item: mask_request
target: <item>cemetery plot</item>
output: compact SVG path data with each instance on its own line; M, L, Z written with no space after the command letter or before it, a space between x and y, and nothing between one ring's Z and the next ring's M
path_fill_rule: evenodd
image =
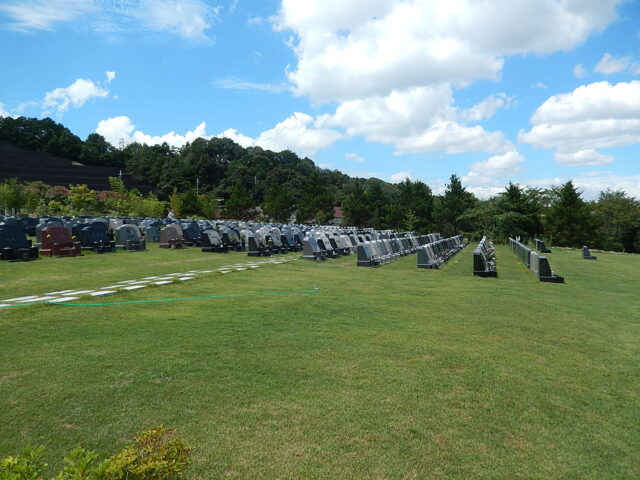
M527 268L531 270L534 274L541 282L558 283L564 283L564 277L558 275L552 270L546 256L541 256L525 245L515 239L509 238L509 246Z
M116 251L115 243L110 237L108 231L108 219L107 221L96 219L87 225L80 224L73 227L74 235L80 240L82 250L91 250L97 253L108 253Z
M82 255L80 242L75 241L67 228L58 226L48 226L41 229L41 245L40 254L44 256L67 257L72 257Z
M425 240L435 240L418 248L417 267L422 268L436 269L441 267L449 260L463 249L467 244L462 235L459 235L444 239L440 239L438 234L429 234Z
M493 244L484 236L475 249L473 253L473 272L474 276L487 277L497 277L497 270L495 254L495 250Z
M588 246L583 246L582 249L582 258L584 259L591 260L595 260L598 258L595 256L591 255Z
M17 223L13 224L6 224L0 225L0 259L7 261L26 261L38 259L38 247L32 246L32 242L26 236L23 230Z
M544 253L553 253L546 246L544 241L539 239L534 239L534 243L535 247L539 252Z
M159 246L160 248L175 249L181 249L186 247L183 237L182 231L178 224L170 224L160 230L160 237Z
M142 251L146 250L146 241L142 237L139 228L135 225L125 224L118 227L115 231L115 239L116 247L128 251Z

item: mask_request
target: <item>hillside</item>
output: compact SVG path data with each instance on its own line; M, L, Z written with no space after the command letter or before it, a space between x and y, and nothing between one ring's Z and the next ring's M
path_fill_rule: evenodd
M55 156L45 152L25 150L10 144L0 143L0 180L11 178L16 178L21 182L41 181L46 184L53 185L85 184L93 190L107 190L111 188L108 181L108 176L115 177L119 176L121 169L117 167L97 166L88 166L68 159ZM122 178L127 188L136 188L145 194L155 189L151 185L123 172Z

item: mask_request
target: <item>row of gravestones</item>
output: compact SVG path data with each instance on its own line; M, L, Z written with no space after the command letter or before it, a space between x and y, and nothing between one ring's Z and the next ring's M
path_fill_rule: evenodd
M466 245L463 235L459 235L443 239L439 239L439 234L430 234L433 235L437 235L437 239L433 238L429 238L429 242L424 244L417 249L417 268L437 269L441 267L455 255L463 249ZM420 237L421 241L425 237Z
M552 253L545 245L544 241L538 239L534 239L534 244L536 249L542 253ZM582 246L582 258L589 260L595 260L598 258L591 254L588 246Z
M357 266L375 267L379 267L403 256L415 253L420 244L417 236L410 234L400 234L403 236L394 236L394 238L381 238L362 241L368 237L362 234L358 239L357 252Z
M564 283L564 277L557 275L551 268L547 257L542 255L516 240L512 238L509 238L509 245L511 249L520 259L527 268L531 270L534 274L541 282L560 283Z
M473 272L474 276L487 277L497 277L497 267L494 246L485 235L474 250L473 255Z

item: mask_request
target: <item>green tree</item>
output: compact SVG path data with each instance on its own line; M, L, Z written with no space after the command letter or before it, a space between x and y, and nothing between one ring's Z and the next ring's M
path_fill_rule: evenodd
M14 212L19 213L20 209L25 202L24 187L18 182L16 178L9 178L0 185L0 206L7 212L16 211Z
M170 208L173 212L175 218L181 218L182 214L182 210L184 201L184 195L179 192L174 188L172 193L169 197L169 204Z
M324 183L319 171L315 169L308 175L304 184L302 196L298 204L298 208L296 214L296 221L303 223L327 223L333 216L333 208L335 196L330 188Z
M81 215L94 214L98 203L98 200L96 192L90 189L87 185L82 184L80 185L70 186L68 200L70 205L75 213Z
M383 228L383 220L386 215L389 202L390 201L389 196L383 187L383 182L377 179L369 179L367 182L365 194L365 200L370 209L370 213L369 226L376 229L380 229Z
M530 238L543 231L541 220L541 212L539 204L519 186L510 182L505 188L505 191L498 196L498 214L494 239L503 241L510 237L520 236L525 241Z
M587 244L592 244L594 231L595 218L588 203L581 198L581 194L571 180L560 186L553 189L554 198L546 217L546 230L551 235L554 245L578 247Z
M629 196L622 190L615 191L607 190L600 193L597 201L594 205L595 213L598 219L597 238L597 247L602 249L632 252L637 251L634 242L635 238L640 231L640 202Z
M371 213L372 213L365 194L361 181L358 178L351 181L348 195L342 205L343 215L343 225L361 227L366 227L370 225Z
M254 215L253 206L249 192L243 183L238 179L231 190L230 195L225 206L227 214L230 218L241 219L249 219Z
M265 197L263 205L263 212L268 216L277 222L288 222L293 212L294 208L293 200L291 195L283 185L275 183L270 189Z
M438 223L442 232L446 236L451 236L459 233L459 217L460 217L475 206L476 200L473 194L467 191L462 185L460 178L454 174L450 178L450 182L447 186L444 194L438 204Z
M181 215L186 216L192 216L200 214L199 205L199 200L194 189L188 189L184 194L182 200Z

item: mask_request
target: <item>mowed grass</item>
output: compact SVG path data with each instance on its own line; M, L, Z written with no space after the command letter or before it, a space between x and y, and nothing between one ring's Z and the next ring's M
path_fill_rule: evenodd
M584 261L577 250L552 249L551 266L567 279L564 285L538 283L506 246L497 247L499 279L474 278L471 273L471 245L441 270L417 270L414 255L377 269L356 268L354 256L320 263L302 260L226 274L215 273L193 281L107 297L103 302L319 289L318 293L252 296L191 301L88 307L42 305L0 310L0 457L18 453L27 442L48 446L47 462L59 468L63 453L79 444L107 455L118 451L132 434L161 423L174 427L195 449L188 477L198 479L532 479L640 479L640 256L597 253L598 261ZM196 249L168 251L152 246L149 252L90 255L73 259L44 259L28 263L0 264L0 299L70 288L97 288L117 281L249 261L245 254L205 254Z

